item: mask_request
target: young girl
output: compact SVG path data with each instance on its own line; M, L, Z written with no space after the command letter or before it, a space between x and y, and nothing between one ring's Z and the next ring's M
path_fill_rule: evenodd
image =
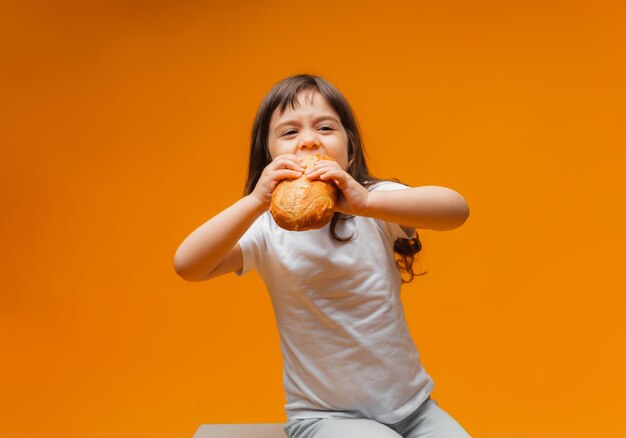
M201 281L232 272L241 275L253 269L259 272L270 294L280 335L287 418L285 432L289 438L452 438L469 436L460 425L430 398L434 382L421 365L418 351L409 333L400 297L402 272L413 278L412 259L421 248L416 229L450 230L463 225L470 211L463 197L451 189L437 186L408 187L397 182L379 180L369 174L356 121L349 104L336 88L324 79L309 75L295 75L277 83L261 103L253 127L248 175L244 196L194 231L182 242L175 255L175 271L187 281ZM321 229L297 232L285 230L277 226L268 210L273 190L281 180L300 177L304 171L299 158L313 153L321 153L332 157L335 161L323 160L306 170L307 178L330 181L338 187L340 194L334 219Z

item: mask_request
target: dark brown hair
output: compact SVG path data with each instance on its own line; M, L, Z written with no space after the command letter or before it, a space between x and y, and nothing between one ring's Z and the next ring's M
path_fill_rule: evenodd
M272 160L268 146L269 125L272 115L277 108L282 112L289 106L295 109L300 93L306 91L317 91L322 95L339 116L348 138L348 156L349 162L346 170L349 175L366 188L377 182L384 181L371 175L366 164L362 142L357 122L349 103L333 85L321 77L305 74L299 74L287 78L276 84L264 98L257 112L252 129L249 165L244 194L248 195L253 191L264 169ZM411 239L398 238L394 245L397 264L403 275L403 282L408 283L417 275L422 275L426 273L415 273L412 268L415 255L422 249L417 230ZM353 236L341 237L336 234L335 229L339 220L350 220L351 216L336 212L331 221L330 230L334 239L341 241L351 240Z

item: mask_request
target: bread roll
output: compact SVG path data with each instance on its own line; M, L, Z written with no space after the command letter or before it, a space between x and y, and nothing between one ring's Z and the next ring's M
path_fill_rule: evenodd
M271 197L270 211L276 223L281 227L290 231L300 231L318 229L327 224L331 219L335 210L335 205L337 197L337 187L332 183L319 180L311 180L304 174L298 178L282 180L276 187ZM316 162L320 160L335 160L331 157L319 154L315 154L302 157L302 166L308 169Z

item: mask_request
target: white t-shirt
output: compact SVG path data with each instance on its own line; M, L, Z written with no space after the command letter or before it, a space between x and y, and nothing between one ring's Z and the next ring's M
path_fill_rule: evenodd
M277 226L270 213L266 212L257 219L239 241L243 256L243 268L236 274L241 275L254 268L258 271L269 291L279 332L283 364L283 379L287 402L285 408L288 418L322 418L326 417L371 418L384 423L395 423L413 412L431 393L434 383L421 364L418 351L409 333L400 296L401 277L395 263L393 245L398 237L412 237L399 225L359 216L337 223L336 233L343 237L353 234L355 239L341 243L331 236L329 223L321 229L299 232L287 231ZM397 190L407 187L391 181L374 185L370 190Z

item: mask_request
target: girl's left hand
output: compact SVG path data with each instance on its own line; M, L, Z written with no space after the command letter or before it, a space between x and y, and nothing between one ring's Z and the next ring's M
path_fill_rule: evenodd
M332 181L338 188L340 192L336 206L336 210L351 215L364 215L367 209L368 190L355 180L345 171L340 166L337 162L328 160L322 160L317 162L304 173L310 180L319 179L325 181Z

